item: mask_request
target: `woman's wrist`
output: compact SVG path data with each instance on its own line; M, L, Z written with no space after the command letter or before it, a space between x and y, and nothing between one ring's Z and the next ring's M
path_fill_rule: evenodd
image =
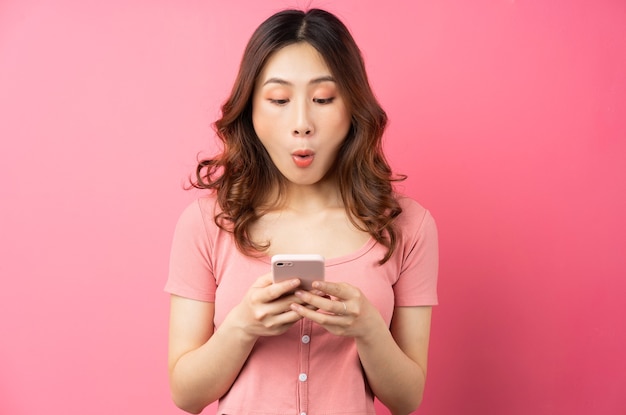
M242 346L247 347L251 347L257 342L258 336L246 330L246 326L243 322L247 321L246 320L237 315L239 307L234 307L222 323L219 328L215 329L217 334L219 332L231 339L237 339Z
M361 335L355 337L356 343L364 346L371 345L377 343L386 336L390 335L389 328L380 314L377 309L373 309L370 317L371 321Z

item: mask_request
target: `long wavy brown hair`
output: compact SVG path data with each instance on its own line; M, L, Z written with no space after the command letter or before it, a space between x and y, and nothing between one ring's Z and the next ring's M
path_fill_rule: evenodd
M405 179L404 175L394 175L383 154L382 137L387 121L386 114L377 101L370 87L361 53L346 26L331 13L318 9L305 11L285 10L273 15L261 24L253 34L245 49L239 71L230 96L221 108L221 118L215 122L215 130L224 147L220 155L199 161L192 187L214 191L221 210L215 217L216 224L221 228L233 233L237 248L248 256L265 251L270 245L252 241L249 235L250 226L263 215L263 206L267 206L267 196L278 185L280 195L284 191L285 179L274 165L255 132L252 121L252 97L256 80L270 55L285 46L299 42L307 42L321 54L335 79L351 117L351 128L338 153L334 169L343 203L351 222L387 248L387 254L379 261L382 265L392 256L397 244L397 234L392 223L402 210L395 196L393 182Z

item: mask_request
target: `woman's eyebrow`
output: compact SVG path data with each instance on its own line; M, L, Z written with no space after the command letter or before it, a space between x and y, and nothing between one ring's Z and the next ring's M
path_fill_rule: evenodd
M292 86L292 83L284 79L276 77L272 77L267 80L263 83L263 86L273 83L281 85ZM331 75L322 76L317 78L312 79L308 84L318 84L324 82L337 82Z

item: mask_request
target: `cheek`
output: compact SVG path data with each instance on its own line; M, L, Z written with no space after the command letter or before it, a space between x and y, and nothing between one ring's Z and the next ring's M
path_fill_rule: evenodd
M253 127L258 137L263 141L263 137L265 137L270 129L271 122L268 120L270 119L266 111L264 111L262 105L253 105L252 112L252 119Z
M273 148L277 142L276 138L276 122L274 122L270 116L263 111L254 111L253 109L252 120L254 130L260 142L273 159Z
M346 109L342 111L338 111L335 119L334 120L334 127L338 132L340 131L342 135L342 139L346 137L351 127L351 119L350 115Z
M259 137L267 136L286 126L285 123L284 111L282 111L278 108L262 100L258 102L253 101L252 112L252 120L253 126Z
M333 110L331 113L333 122L336 128L349 129L351 122L351 114L346 105L342 100Z

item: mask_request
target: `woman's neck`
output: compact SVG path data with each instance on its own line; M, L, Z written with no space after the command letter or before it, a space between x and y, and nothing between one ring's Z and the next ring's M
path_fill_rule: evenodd
M332 209L343 208L343 202L338 188L334 182L320 182L313 185L309 185L305 186L288 183L284 189L284 192L278 200L278 191L272 192L272 196L268 198L269 210L274 211L290 211L301 214L307 214L318 213Z

